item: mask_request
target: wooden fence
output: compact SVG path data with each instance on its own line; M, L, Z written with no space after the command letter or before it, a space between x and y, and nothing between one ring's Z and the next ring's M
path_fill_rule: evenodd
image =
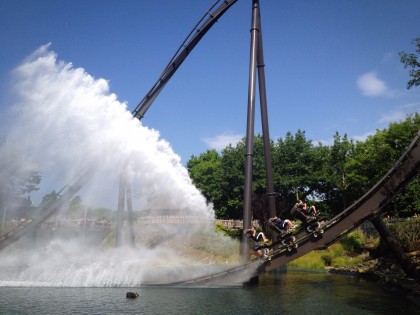
M84 219L53 218L43 222L40 229L46 230L69 229L95 230L111 230L112 226L112 222L105 220L97 220L92 218Z
M192 224L196 224L204 220L203 219L202 217L194 216L172 215L163 215L161 216L142 216L137 219L137 223L140 224Z
M217 219L216 222L217 223L222 225L230 229L243 229L243 221L241 220L223 220ZM251 225L257 228L260 227L259 222L258 220L253 220L251 223Z
M170 215L162 216L142 216L137 219L138 224L196 224L202 221L203 219L202 217L192 216ZM243 229L243 220L226 220L216 219L216 223L224 226L229 229ZM258 227L260 226L258 221L255 220L251 222L253 226Z

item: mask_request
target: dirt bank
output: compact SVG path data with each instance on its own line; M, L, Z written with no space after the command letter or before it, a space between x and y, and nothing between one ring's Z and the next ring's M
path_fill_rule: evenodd
M361 277L369 280L374 281L387 290L396 291L400 291L407 294L407 298L411 300L415 303L420 306L420 251L416 251L408 254L413 263L416 265L417 277L408 277L398 263L393 257L383 257L372 259L356 265L348 267L342 267L338 268L334 267L327 267L330 273L338 274Z

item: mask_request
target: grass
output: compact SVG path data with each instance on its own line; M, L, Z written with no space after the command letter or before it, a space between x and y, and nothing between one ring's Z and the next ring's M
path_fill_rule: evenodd
M326 267L339 267L352 266L362 262L369 256L362 250L365 242L368 241L372 242L372 239L367 239L360 230L356 230L347 235L343 240L338 243L334 244L325 250L315 250L289 263L287 267L303 269L323 269Z
M346 255L343 245L338 243L333 245L327 250L316 250L309 253L289 263L288 267L294 268L305 269L323 269L331 266L335 267L339 267L350 266L355 265L363 261L366 255L362 254L354 257Z
M293 261L288 264L288 267L294 268L311 269L321 269L325 268L325 265L321 257L321 251L313 251Z
M332 266L335 267L342 267L355 265L361 263L363 260L363 258L358 256L354 257L342 256L337 256L339 257L335 257L332 261Z

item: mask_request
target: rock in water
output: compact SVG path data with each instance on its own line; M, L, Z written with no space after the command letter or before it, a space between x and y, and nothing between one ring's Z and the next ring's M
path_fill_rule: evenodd
M135 299L139 297L139 294L135 292L127 292L126 294L126 298Z

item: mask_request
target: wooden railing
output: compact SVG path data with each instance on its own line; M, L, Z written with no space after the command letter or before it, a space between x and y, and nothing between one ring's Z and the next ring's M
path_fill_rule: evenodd
M241 220L225 220L217 219L216 222L217 223L222 225L226 227L227 228L239 229L243 229L243 221ZM258 220L253 220L251 223L251 225L255 227L259 227L259 223Z
M193 216L171 215L164 216L142 216L137 219L138 224L196 224L202 221L204 219L201 217ZM243 220L224 220L218 219L214 221L218 224L220 224L227 228L232 229L243 229ZM259 227L259 222L255 219L251 224L256 227Z
M43 222L40 229L46 230L69 229L93 230L111 230L112 226L112 222L105 220L85 219L87 220L81 219L58 219L54 218L56 219L51 219Z
M81 219L57 218L52 218L42 223L41 229L45 230L68 229L97 230L96 229L110 230L112 227L112 221L101 220L97 220L93 218ZM169 215L163 215L161 216L142 216L136 219L138 225L153 224L199 224L204 218L197 216ZM215 222L229 229L243 229L243 220L228 220L216 219ZM255 227L260 227L259 222L255 220L250 223Z
M172 215L164 215L162 216L142 216L137 219L138 224L196 224L204 220L203 219L203 218L198 216L194 216Z

